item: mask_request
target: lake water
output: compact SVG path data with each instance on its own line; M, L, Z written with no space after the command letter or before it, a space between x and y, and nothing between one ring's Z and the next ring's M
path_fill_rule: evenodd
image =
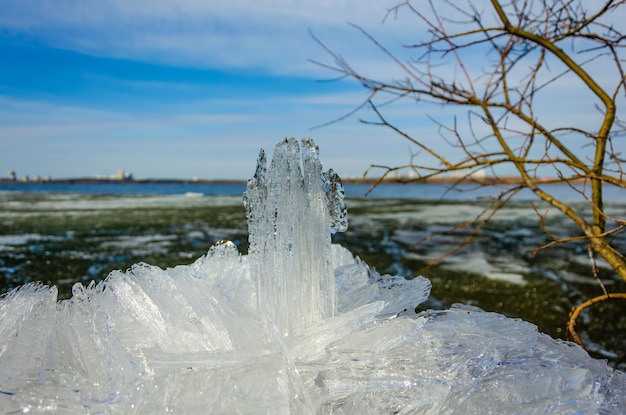
M205 195L242 195L245 190L245 183L193 183L185 182L163 183L124 182L117 183L17 183L0 183L0 191L45 192L91 194L148 195L165 195L195 193ZM495 186L481 186L473 184L459 184L454 186L441 184L422 183L414 184L398 184L388 183L379 185L368 193L372 185L351 183L344 186L347 197L361 197L367 194L371 197L380 198L406 198L424 200L444 200L455 201L473 200L498 196L507 187L503 185ZM560 184L546 184L541 186L545 191L560 199L568 201L578 201L582 200L580 192L585 191L585 186L578 185L574 188ZM626 202L626 190L612 186L605 186L604 195L606 201ZM535 200L536 196L529 189L524 189L517 194L513 200Z

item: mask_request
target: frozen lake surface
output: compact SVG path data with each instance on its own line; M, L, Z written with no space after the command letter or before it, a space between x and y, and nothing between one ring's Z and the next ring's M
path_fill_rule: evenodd
M556 338L567 338L564 328L572 306L601 293L592 274L584 241L577 241L534 253L536 248L550 242L529 202L517 201L506 205L469 245L425 271L419 271L428 262L441 256L469 236L471 229L453 229L484 209L485 202L472 200L441 201L391 198L346 198L351 217L348 232L333 234L333 241L345 247L380 272L411 277L422 273L433 282L431 297L420 309L446 309L455 303L462 303L520 318L538 325L540 330ZM114 269L126 270L137 262L145 262L165 268L188 263L205 254L208 247L221 240L231 240L244 255L248 248L248 233L241 195L202 196L197 193L169 194L124 194L29 192L0 192L0 292L5 292L31 280L57 286L60 300L70 298L74 282L102 281ZM589 309L578 322L579 331L593 356L609 360L612 365L626 369L626 358L623 346L626 341L626 302L612 301ZM546 223L553 234L576 236L578 231L563 217L551 212ZM603 261L598 261L601 279L612 292L626 291L626 286ZM606 211L614 218L626 217L626 203L610 202ZM615 247L626 252L626 239L620 234L614 238Z
M534 325L467 306L457 306L444 310L415 312L415 307L427 299L432 285L428 279L379 274L341 246L331 244L331 232L344 230L346 217L341 188L333 172L323 173L313 142L288 140L278 145L269 167L262 156L244 197L250 234L248 254L241 256L232 242L221 242L194 263L165 269L141 263L124 272L115 270L101 283L74 284L72 298L58 302L56 288L31 283L0 299L0 406L1 412L68 413L324 413L340 414L395 413L472 413L619 414L625 410L626 377L603 362L591 358L577 346L539 333Z

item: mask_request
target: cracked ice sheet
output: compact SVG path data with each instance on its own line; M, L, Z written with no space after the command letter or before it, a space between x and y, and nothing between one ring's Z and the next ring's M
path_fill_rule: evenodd
M453 256L448 256L441 261L442 266L448 269L458 271L478 273L490 279L507 282L519 285L527 285L523 274L530 272L530 268L526 266L520 261L512 257L507 256L498 258L491 261L487 259L485 253L481 251L469 252L471 253L458 252ZM411 252L405 253L403 257L410 259L428 262L444 255L447 251L444 250L425 254Z
M28 234L12 235L0 235L0 251L5 251L12 250L14 245L23 245L29 243L33 241L38 241L44 239L51 239L52 237L48 236L44 236L39 234L33 233Z

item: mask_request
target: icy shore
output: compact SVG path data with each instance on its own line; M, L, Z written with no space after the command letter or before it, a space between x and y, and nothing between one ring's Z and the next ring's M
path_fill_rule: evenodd
M623 413L626 407L626 376L589 356L577 346L540 333L529 323L463 306L417 314L412 310L429 296L430 282L423 277L407 280L400 276L380 275L340 246L330 244L330 230L342 231L347 226L340 182L332 172L323 173L313 142L288 140L277 145L270 167L261 155L255 176L249 183L245 198L250 234L250 254L242 257L232 243L218 244L193 264L166 269L139 263L126 272L114 271L102 283L74 286L72 299L57 302L56 288L31 283L0 298L0 412L61 413L326 413L339 414L394 413L455 414L513 413L570 414Z

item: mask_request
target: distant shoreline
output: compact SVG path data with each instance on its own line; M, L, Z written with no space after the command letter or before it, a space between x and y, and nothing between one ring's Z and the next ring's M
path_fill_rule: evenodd
M201 185L213 184L218 185L245 185L248 180L230 179L128 179L105 178L87 178L39 179L18 179L0 178L0 184L6 185L41 184L115 184L123 185L134 184L168 184L177 185L181 184L190 185L196 184ZM509 184L507 185L522 184L520 177L471 177L467 178L449 177L440 177L427 179L411 178L390 178L381 180L380 178L346 178L341 181L346 184L368 184L372 185L376 184L380 185L389 184L406 184L410 185L423 184L467 184L488 185ZM557 183L564 183L564 180L555 178L543 178L534 180L536 184ZM571 180L570 183L581 183L583 180Z
M122 180L118 179L98 178L78 178L56 179L47 179L13 180L5 178L0 178L0 184L60 184L117 184L121 185L130 184L200 184L204 185L209 184L245 184L246 180L229 180L195 179L126 179Z

